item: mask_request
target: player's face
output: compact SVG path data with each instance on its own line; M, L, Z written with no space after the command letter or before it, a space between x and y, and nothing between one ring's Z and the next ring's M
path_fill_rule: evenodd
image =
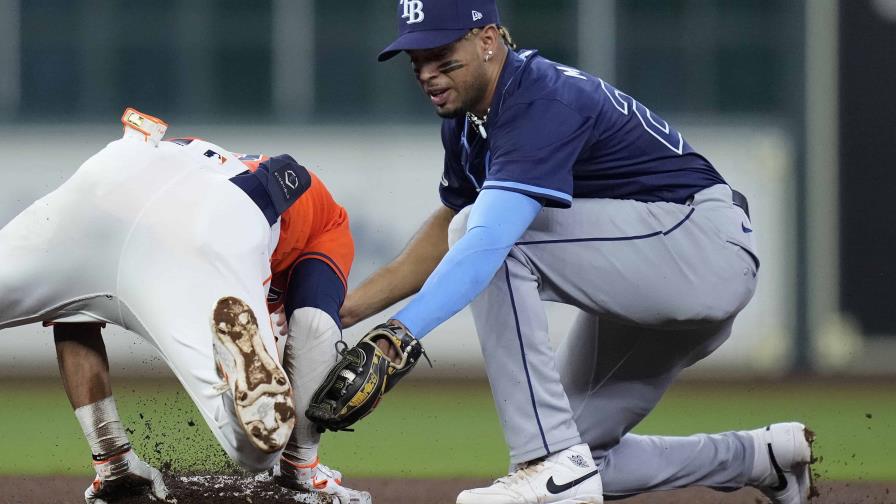
M469 111L482 116L487 110L486 97L489 85L487 72L474 40L463 38L453 43L433 49L409 51L413 73L435 108L438 115L444 118L456 117Z

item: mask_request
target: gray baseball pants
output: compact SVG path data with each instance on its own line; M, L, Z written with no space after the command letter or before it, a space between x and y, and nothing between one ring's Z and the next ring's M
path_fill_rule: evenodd
M694 485L728 488L743 487L752 469L754 447L749 436L737 432L679 437L633 435L628 432L653 409L679 372L710 354L729 337L735 315L747 304L755 291L758 264L748 215L732 203L732 191L727 185L715 185L696 194L688 205L608 199L575 199L571 209L544 209L510 252L503 266L471 306L496 406L510 452L511 463L520 463L587 442L601 471L605 493L621 495ZM570 333L555 353L551 345L543 300L577 306L581 311ZM456 216L449 229L449 243L455 243L465 231L469 207Z

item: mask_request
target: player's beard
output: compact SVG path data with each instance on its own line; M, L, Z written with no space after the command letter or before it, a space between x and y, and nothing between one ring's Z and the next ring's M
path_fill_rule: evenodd
M490 86L488 75L484 67L479 67L476 72L465 85L454 87L461 101L459 106L451 109L435 110L440 117L447 119L460 117L469 112L475 113L473 109L483 102Z

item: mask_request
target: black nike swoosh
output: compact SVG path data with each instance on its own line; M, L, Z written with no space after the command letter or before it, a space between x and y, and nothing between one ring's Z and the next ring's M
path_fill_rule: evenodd
M547 481L546 486L547 490L552 494L558 494L568 490L573 487L598 474L600 470L594 470L594 471L574 480L567 483L558 485L554 481L553 476Z

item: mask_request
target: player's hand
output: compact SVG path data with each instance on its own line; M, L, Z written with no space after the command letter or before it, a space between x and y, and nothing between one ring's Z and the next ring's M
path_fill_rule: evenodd
M138 495L149 495L152 499L172 503L177 501L172 498L168 499L168 490L164 483L162 475L158 470L141 460L132 449L125 453L117 455L101 463L95 463L97 475L94 481L85 491L85 500L87 504L110 504L126 497Z
M376 340L376 345L384 355L390 359L393 364L401 365L402 349L399 342L388 338L381 338ZM410 335L410 333L404 325L404 324L399 321L391 318L386 324L396 327Z
M281 306L271 314L271 318L277 331L280 336L286 336L288 333L288 321L286 317L285 310L284 306Z

